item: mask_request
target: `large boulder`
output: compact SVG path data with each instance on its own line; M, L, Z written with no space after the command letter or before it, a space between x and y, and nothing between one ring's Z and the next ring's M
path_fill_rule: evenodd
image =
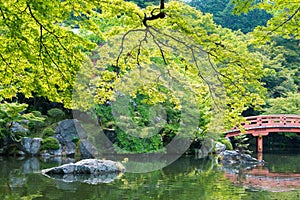
M239 151L229 150L225 150L225 151L220 154L219 154L218 158L220 163L225 167L236 168L241 168L241 167L245 169L250 168L252 168L258 165L263 165L264 163L263 159L262 161L261 161L255 158L248 154L240 153Z
M56 133L55 136L59 141L62 144L66 144L72 142L77 139L87 139L87 136L83 128L78 120L74 119L67 119L59 122L58 125L55 130Z
M199 147L197 148L195 148L195 154L197 158L202 158L206 157L210 154L214 152L215 142L213 139L208 138L202 141L199 141L197 146Z
M21 140L21 141L18 146L19 149L29 155L38 155L40 150L41 150L42 143L42 139L40 138L33 138L23 137Z
M225 151L226 149L226 145L223 144L219 142L217 142L216 141L215 146L214 152L218 154Z
M87 140L84 140L84 139L80 141L79 148L81 156L83 159L94 158L98 155L98 151L97 150L92 143Z
M55 134L54 136L59 142L62 146L63 152L64 155L73 157L74 156L75 156L77 146L76 146L78 141L80 141L79 145L79 149L81 157L84 158L94 158L98 155L98 151L97 150L87 139L87 135L85 131L78 120L74 119L67 119L59 122L57 127L55 130Z
M65 182L82 182L90 184L107 183L112 181L116 178L123 172L125 172L125 167L121 163L108 160L86 159L80 161L76 163L65 164L61 166L43 170L42 171L43 174L51 178Z
M96 174L101 174L119 172L125 172L125 168L121 163L108 160L89 159L85 159L75 163L65 164L61 166L48 169L42 170L42 173L47 174Z

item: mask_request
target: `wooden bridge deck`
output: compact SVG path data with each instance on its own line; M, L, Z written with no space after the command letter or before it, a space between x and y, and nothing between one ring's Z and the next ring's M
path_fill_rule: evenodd
M241 124L244 128L245 130L245 134L251 134L254 136L259 136L259 135L263 136L267 135L271 132L291 132L300 133L300 115L290 115L281 114L277 115L268 115L256 116L246 117L246 122ZM234 127L234 128L226 132L226 137L231 137L236 136L241 134L241 132L238 127Z

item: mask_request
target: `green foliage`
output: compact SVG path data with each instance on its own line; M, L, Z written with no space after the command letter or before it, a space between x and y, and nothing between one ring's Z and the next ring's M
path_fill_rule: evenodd
M13 123L17 122L21 124L25 124L25 121L28 120L30 124L30 122L41 122L45 119L44 118L35 116L31 113L23 113L25 112L28 105L26 104L12 103L2 102L4 103L0 103L0 138L7 137L5 136L10 136L13 140L17 140L19 136L17 134L19 133L12 133L11 129L13 125Z
M270 41L265 44L254 47L252 45L253 51L257 51L261 52L261 59L263 60L266 71L267 72L261 81L266 84L265 85L268 91L268 97L272 98L285 96L289 92L296 92L299 90L298 83L298 78L297 59L292 56L298 54L297 50L293 49L298 45L292 40L284 40L284 43L279 37L275 37Z
M48 138L43 139L42 144L42 149L45 150L55 150L59 149L60 145L58 140L57 139L52 137L48 137Z
M121 35L109 38L107 43L99 48L99 59L94 66L90 64L84 65L74 89L78 92L73 99L78 108L89 110L97 103L96 110L100 124L104 125L108 122L114 121L120 129L138 137L142 134L144 137L155 133L158 129L165 145L181 131L179 124L182 119L190 121L183 116L184 112L192 115L199 116L199 122L195 123L192 130L186 130L193 139L198 136L197 126L206 132L209 124L214 127L224 128L221 119L227 122L230 127L239 117L241 112L251 106L256 106L263 103L262 98L264 91L259 80L264 73L258 54L250 52L248 48L247 37L240 33L235 33L227 29L223 29L213 23L211 15L205 15L186 5L176 2L170 2L166 7L166 13L168 17L158 20L148 22L154 29L142 27L138 29L131 29L124 31ZM128 104L123 104L115 111L120 112L118 120L112 118L111 109L108 102L121 101L117 91L121 91L137 104L136 108ZM153 123L153 116L150 111L150 107L161 106L166 110L167 117L165 126L156 125L155 129L147 127ZM221 125L217 126L210 120L210 116L216 116L211 111L212 104L218 104L220 110L226 109L224 115L218 118ZM181 108L185 101L189 105L197 105L199 109L193 109ZM154 7L148 7L144 12L149 15ZM121 132L119 140L127 138ZM129 57L126 52L131 52ZM93 70L95 67L100 70ZM143 41L147 38L147 43Z
M235 15L232 13L234 5L231 2L231 0L191 0L188 4L200 10L201 12L213 14L213 18L215 22L223 27L229 28L235 30L240 30L245 33L253 31L255 27L260 26L265 26L267 22L271 17L272 15L268 13L264 10L256 9L250 11L246 14L243 13L239 15Z
M95 113L99 119L100 125L112 124L110 125L112 125L114 118L112 114L111 106L107 105L100 104L96 104L95 107ZM107 125L106 127L108 127Z
M219 141L226 146L226 150L233 150L233 147L231 143L228 139L223 139Z
M254 37L256 37L260 42L265 41L271 37L269 36L275 35L279 35L288 38L300 39L300 34L298 30L300 18L299 13L299 6L296 6L298 2L291 1L275 0L271 1L265 0L261 1L251 0L250 1L246 0L236 0L231 2L235 5L234 12L238 14L245 13L249 12L251 10L258 9L262 9L269 13L273 15L273 16L268 22L266 27L259 26L255 29L254 33Z
M28 123L28 127L30 131L30 134L33 134L40 133L45 126L46 125L47 117L47 116L42 115L42 113L38 111L32 111L31 113L36 117L40 117L45 119L42 121L31 121Z
M234 137L235 150L237 150L241 153L251 154L253 152L248 149L249 144L248 142L249 138L246 138L248 137L244 134L239 135Z
M148 6L154 5L158 5L159 3L159 1L153 0L125 0L127 1L131 1L135 3L141 8L146 8Z
M73 32L73 27L78 27L104 38L104 36L95 21L95 19L103 19L102 24L110 24L111 21L126 13L130 22L135 26L138 17L139 19L139 12L134 4L117 0L112 3L109 1L87 1L83 0L51 1L42 1L44 2L19 0L21 1L12 1L0 0L1 11L0 26L1 33L0 36L2 43L0 50L0 70L5 73L0 73L0 97L9 98L16 97L17 93L22 93L28 98L34 95L48 97L49 101L64 102L66 107L71 107L72 86L77 72L86 56L82 51L93 49L96 45L83 37ZM125 26L129 23L125 21ZM114 29L115 32L119 30Z
M264 114L300 114L300 94L298 93L289 93L285 96L287 97L280 97L272 99L268 99L266 108L264 108Z
M63 111L57 108L53 108L47 111L47 115L53 120L56 122L64 118L65 114Z
M80 139L79 137L73 137L72 142L76 144L79 144L77 143L81 140Z
M116 99L116 91L120 91L139 104L136 108L129 110L128 114L118 126L127 126L128 122L139 126L135 134L146 134L160 130L159 135L166 141L182 131L178 119L185 120L185 124L192 124L194 116L200 115L200 119L191 130L184 130L194 137L198 134L197 126L206 132L222 132L222 130L214 130L210 127L231 127L239 121L242 112L250 107L256 108L263 104L264 89L260 81L267 71L263 67L262 53L248 48L263 39L258 29L253 34L245 35L239 31L235 32L214 24L212 14L204 14L181 2L171 1L164 5L164 11L154 6L148 6L141 10L136 4L120 0L102 1L69 0L52 2L48 1L41 2L20 0L16 2L0 1L1 13L0 24L1 32L0 37L3 44L0 50L0 70L4 72L0 76L0 97L11 98L20 92L27 98L33 95L47 97L50 101L63 102L65 107L93 111L95 109L101 125L114 121L108 103ZM164 127L159 125L155 130L148 129L154 119L151 107L160 105L166 108L167 122ZM232 1L242 11L248 11L251 6L261 7L269 11L268 4L242 1ZM199 106L199 110L183 108L184 104ZM157 13L163 13L164 16L154 20L147 20ZM293 88L293 82L289 80L280 86ZM273 23L278 14L285 19L280 13L274 12ZM134 128L127 127L131 133ZM275 9L281 10L280 6ZM87 55L91 56L90 61Z
M162 140L161 136L158 134L151 137L145 138L140 138L131 133L127 131L126 134L123 130L119 130L117 134L117 140L118 140L115 145L115 149L120 153L139 153L154 152L163 151Z
M42 137L43 139L54 136L55 133L53 129L49 127L45 128L42 132Z
M36 117L43 117L41 112L39 111L33 110L35 111L30 112Z

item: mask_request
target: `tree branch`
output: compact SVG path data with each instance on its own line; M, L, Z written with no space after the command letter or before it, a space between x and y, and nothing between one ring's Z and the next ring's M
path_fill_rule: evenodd
M134 32L144 32L147 30L145 29L134 29L132 30L127 31L122 37L121 42L121 44L120 51L116 60L116 66L119 66L119 61L121 57L122 53L123 55L124 47L124 43L126 38L129 33Z
M6 18L4 13L1 7L0 6L0 11L3 19L5 20Z
M66 49L64 45L61 42L59 38L59 36L58 36L52 31L51 31L42 24L36 17L33 13L31 8L30 5L27 4L28 9L31 16L40 27L41 28L45 30L53 36L54 36L59 44L66 52L70 53L68 49Z
M46 53L50 59L52 63L56 66L57 69L64 79L66 81L71 85L71 83L66 77L58 65L52 57L49 51L48 50L48 49L44 43L42 43L42 44L44 48Z
M150 21L155 20L160 18L161 19L165 17L166 16L164 10L165 7L164 2L165 4L164 0L160 0L160 8L158 9L159 8L154 8L151 12L151 16L147 16L144 12L144 16L143 23L145 27L148 27L147 22L148 21ZM157 10L159 10L159 12L160 13L156 14L153 13Z
M287 19L272 30L269 32L269 34L275 31L287 23L292 19L294 18L296 14L300 11L300 7L298 7L294 13Z

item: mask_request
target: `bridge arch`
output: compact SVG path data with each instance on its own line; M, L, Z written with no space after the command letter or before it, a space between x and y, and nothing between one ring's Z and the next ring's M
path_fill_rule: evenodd
M244 133L241 132L238 127L234 127L230 130L225 133L226 137L232 137L237 136L241 134L251 134L256 137L257 137L257 151L260 153L264 152L263 151L263 136L266 136L273 132L287 132L300 133L300 115L277 114L275 115L265 115L246 117L246 122L240 124L244 127L245 131Z

